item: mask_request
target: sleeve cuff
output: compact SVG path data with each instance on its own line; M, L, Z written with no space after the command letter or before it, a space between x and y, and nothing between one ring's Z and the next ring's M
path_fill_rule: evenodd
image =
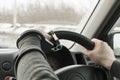
M116 60L115 60L112 65L110 70L111 74L115 77L120 78L120 61Z

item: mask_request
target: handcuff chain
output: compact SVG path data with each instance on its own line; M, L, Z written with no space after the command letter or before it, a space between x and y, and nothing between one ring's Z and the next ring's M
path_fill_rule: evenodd
M62 45L61 47L59 39L57 36L54 32L55 31L51 31L50 34L51 35L53 39L53 43L55 47L53 48L52 49L52 50L57 51L62 49Z

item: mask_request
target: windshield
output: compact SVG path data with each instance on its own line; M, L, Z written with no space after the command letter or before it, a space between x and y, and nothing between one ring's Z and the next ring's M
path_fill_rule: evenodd
M26 30L35 28L39 26L42 29L46 32L48 32L52 30L68 30L81 33L80 32L83 28L89 18L91 14L95 8L98 2L98 0L1 0L0 3L0 48L15 48L16 46L15 44L18 36L23 32Z

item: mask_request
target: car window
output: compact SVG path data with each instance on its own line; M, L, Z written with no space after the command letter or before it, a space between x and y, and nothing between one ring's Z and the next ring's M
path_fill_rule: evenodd
M116 31L114 32L119 31L120 31L120 18L118 18L118 19L114 25L112 30L110 31L112 32Z
M115 55L120 55L120 35L118 34L117 33L114 37L113 43L113 47ZM118 19L115 23L113 27L109 33L120 32L120 18L118 18Z
M93 11L97 5L99 1L100 0L1 0L0 3L0 48L15 48L15 43L19 35L26 30L31 29L33 29L39 27L46 32L48 32L51 30L67 30L76 32L80 32L81 31L88 20Z

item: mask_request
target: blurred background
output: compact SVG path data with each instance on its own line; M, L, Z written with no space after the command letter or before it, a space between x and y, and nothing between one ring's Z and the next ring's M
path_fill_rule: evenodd
M100 0L0 0L0 48L14 48L16 47L15 43L19 35L26 30L31 29L38 28L36 27L41 27L45 32L49 32L51 30L67 30L76 32L80 33L80 32L83 28L85 25L85 24L94 10L94 9L99 1Z

